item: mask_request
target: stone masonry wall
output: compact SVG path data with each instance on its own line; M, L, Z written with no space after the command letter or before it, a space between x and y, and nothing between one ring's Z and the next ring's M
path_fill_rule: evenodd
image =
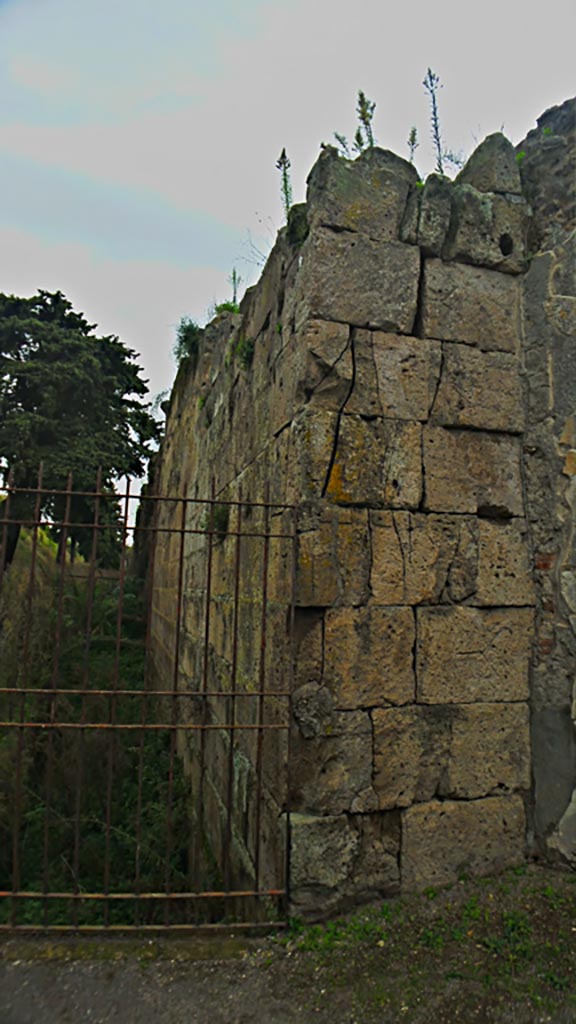
M527 239L534 226L512 146L499 134L484 140L454 183L434 174L422 185L412 165L389 152L374 148L350 163L326 147L309 176L307 205L293 208L257 285L246 293L239 315L223 315L206 328L198 353L181 368L172 396L155 485L161 493L207 497L214 476L216 492L297 504L296 647L290 766L292 911L315 916L374 895L456 880L462 872L480 873L522 861L532 826L529 688L535 601L523 458L526 448L522 313L529 265ZM176 553L156 558L152 635L156 672L162 677L162 648L169 649L176 626L171 601ZM273 834L286 809L270 757L266 779L267 863L282 855L282 842ZM286 552L280 552L271 570L278 610L286 591ZM199 629L190 600L180 622L193 651ZM267 666L279 688L287 679L287 655ZM194 658L181 668L179 685L194 690ZM227 660L225 629L212 643L214 658ZM274 618L279 653L285 650L286 617ZM218 847L218 812L212 808L212 844ZM221 548L222 574L228 561L226 542ZM250 750L245 749L246 777L250 776ZM251 858L249 841L238 856Z
M533 545L537 604L535 649L531 680L535 835L541 851L554 851L576 867L576 510L576 99L546 112L518 148L524 190L534 210L529 241L534 254L523 282L523 355L526 381L527 427L524 442L526 489Z

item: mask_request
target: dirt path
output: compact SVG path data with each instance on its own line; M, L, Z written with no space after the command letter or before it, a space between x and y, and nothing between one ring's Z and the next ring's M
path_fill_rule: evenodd
M11 940L0 948L0 1024L180 1024L285 1024L315 1022L322 1024L454 1024L565 1024L576 1021L576 876L532 867L478 882L463 882L453 888L387 902L323 926L293 928L288 938L142 941L98 940Z

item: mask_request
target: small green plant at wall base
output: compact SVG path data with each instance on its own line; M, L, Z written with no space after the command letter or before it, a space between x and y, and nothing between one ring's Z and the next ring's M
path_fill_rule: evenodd
M206 396L200 396L198 400L198 409L201 410L203 409L206 402Z
M520 165L524 159L526 155L526 153L524 150L520 150L516 155L516 160Z
M277 169L281 171L281 194L285 215L287 221L292 201L292 188L290 176L290 161L284 147L276 164Z

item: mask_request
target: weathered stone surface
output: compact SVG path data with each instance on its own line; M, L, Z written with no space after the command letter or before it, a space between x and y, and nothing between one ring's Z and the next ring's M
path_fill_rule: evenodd
M323 609L298 607L295 609L294 640L296 653L295 664L295 684L297 688L311 682L318 685L322 678L324 617Z
M486 137L476 148L456 178L456 184L471 185L480 192L495 193L523 194L518 163L513 145L500 131Z
M353 328L351 332L351 357L353 361L353 372L350 378L350 387L345 403L340 406L349 414L357 414L365 416L382 416L382 411L374 356L373 333L367 329Z
M443 346L442 374L438 391L431 413L431 421L450 426L464 426L519 433L523 427L523 404L518 362L514 355L501 352L484 352L467 345L447 343Z
M411 608L382 608L371 607L356 609L343 608L326 611L325 619L325 646L324 681L332 693L337 708L375 707L407 703L414 699L415 685L413 667L413 650L415 639L414 617Z
M261 372L258 387L268 406L268 414L261 420L268 434L264 440L268 440L269 434L278 430L288 423L307 405L319 409L336 410L340 408L349 392L352 380L353 366L350 348L350 331L347 325L329 321L312 320L304 322L298 334L289 334L287 342L278 355L272 367Z
M317 228L311 233L302 250L302 265L298 274L294 313L296 331L305 320L312 318L340 321L360 327L368 327L411 334L416 314L420 261L418 249L400 242L378 242L360 234Z
M357 832L349 823L346 816L320 816L292 812L291 817L291 878L292 884L297 893L308 887L322 887L332 891L343 884L350 875L359 847L359 837ZM314 892L317 902L319 894Z
M526 700L528 695L528 672L533 624L533 612L530 608L486 609L463 607L417 609L418 642L417 647L417 700L429 704L507 701Z
M450 737L450 709L410 706L371 711L374 728L374 786L381 809L410 806L413 802L429 800L435 795L442 772L447 762Z
M518 282L511 277L486 269L456 264L444 264L439 260L427 260L425 264L422 309L423 332L426 337L477 345L480 349L514 352L518 349L519 325L519 297Z
M444 259L474 264L514 274L519 273L526 268L528 230L531 210L524 199L518 196L505 196L480 192L468 185L454 186L452 201L452 212L449 232L442 253Z
M311 682L297 688L293 693L292 706L293 714L301 735L305 739L311 739L326 732L332 719L334 702L330 691L316 682Z
M374 739L374 785L381 809L407 806L436 796L471 799L492 794L528 789L530 784L530 747L528 706L522 703L512 704L499 703L461 706L414 706L373 711Z
M545 251L556 247L576 225L576 179L574 173L574 153L576 145L576 98L570 98L560 105L550 108L538 118L537 125L516 148L518 154L523 154L520 164L520 172L524 191L535 212L530 232L530 251Z
M392 152L375 147L365 151L353 162L341 158L333 147L325 147L308 178L307 200L309 221L312 226L334 227L362 233L381 241L397 240L410 186L416 182L418 175L413 166Z
M365 420L359 417L346 415L342 417L339 428L336 453L325 494L331 501L342 504L369 503L398 508L416 508L420 504L422 485L421 443L421 427L419 423L385 420Z
M374 602L378 604L407 604L411 605L462 601L476 592L478 522L472 517L429 514L425 515L403 512L371 511L370 516L372 563L370 584Z
M437 256L441 255L450 224L452 197L452 182L442 175L434 174L428 176L422 191L417 241L425 256Z
M334 711L329 717L322 714L315 715L314 719L320 728L317 733L305 738L299 729L293 733L291 754L292 768L290 780L291 792L291 805L296 811L305 813L336 814L346 811L366 811L375 809L377 805L372 789L372 731L368 713L360 711ZM307 701L311 702L311 694L307 693Z
M393 419L426 420L435 394L440 371L441 347L437 342L385 333L372 332L373 360L376 372L377 389L381 415Z
M346 886L346 892L358 900L362 900L395 893L399 888L400 819L396 812L389 813L370 813L352 816L352 822L359 832L360 844L358 858L354 866L354 870Z
M296 602L300 606L330 606L336 604L359 604L367 599L369 569L367 550L369 541L368 526L368 515L367 510L332 508L323 511L318 517L311 516L308 522L311 528L299 534ZM301 526L307 524L305 519Z
M402 886L408 890L429 885L443 885L455 882L463 874L481 875L509 867L522 861L525 855L525 816L522 798L514 795L465 802L433 801L407 809L402 816Z
M529 541L526 523L522 520L513 520L509 522L492 522L480 520L479 527L478 573L475 603L486 605L530 605L534 603L534 589L532 579Z
M449 752L445 775L440 781L439 795L461 798L473 798L486 795L529 789L531 780L530 765L530 726L528 705L524 703L497 703L465 706L453 709Z
M426 484L425 505L430 511L472 513L500 518L522 515L523 510L520 468L520 449L517 439L504 434L449 430L431 426L423 429L424 464Z
M393 812L389 814L366 814L317 817L313 815L291 814L291 883L292 911L309 920L325 916L349 905L352 900L362 901L397 892L399 888L398 856L400 841L399 815Z

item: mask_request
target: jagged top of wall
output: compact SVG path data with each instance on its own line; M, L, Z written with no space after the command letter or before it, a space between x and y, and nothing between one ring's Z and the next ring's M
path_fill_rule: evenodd
M421 183L414 166L394 153L377 148L366 151L353 161L342 158L333 147L324 147L308 178L307 202L292 208L287 226L281 230L258 283L246 291L238 314L222 314L205 328L197 351L181 365L171 397L165 445L185 410L194 405L199 437L226 405L231 419L234 402L273 384L281 401L283 384L274 377L280 355L306 325L315 319L410 335L421 333L413 287L421 257L435 258L447 264L464 264L513 276L525 272L532 253L556 232L566 233L574 223L574 176L572 167L576 100L569 100L541 116L538 126L516 150L501 132L489 136L478 147L454 181L434 173ZM301 404L306 402L304 373L299 384ZM347 273L353 246L355 274ZM386 301L379 298L385 281Z

